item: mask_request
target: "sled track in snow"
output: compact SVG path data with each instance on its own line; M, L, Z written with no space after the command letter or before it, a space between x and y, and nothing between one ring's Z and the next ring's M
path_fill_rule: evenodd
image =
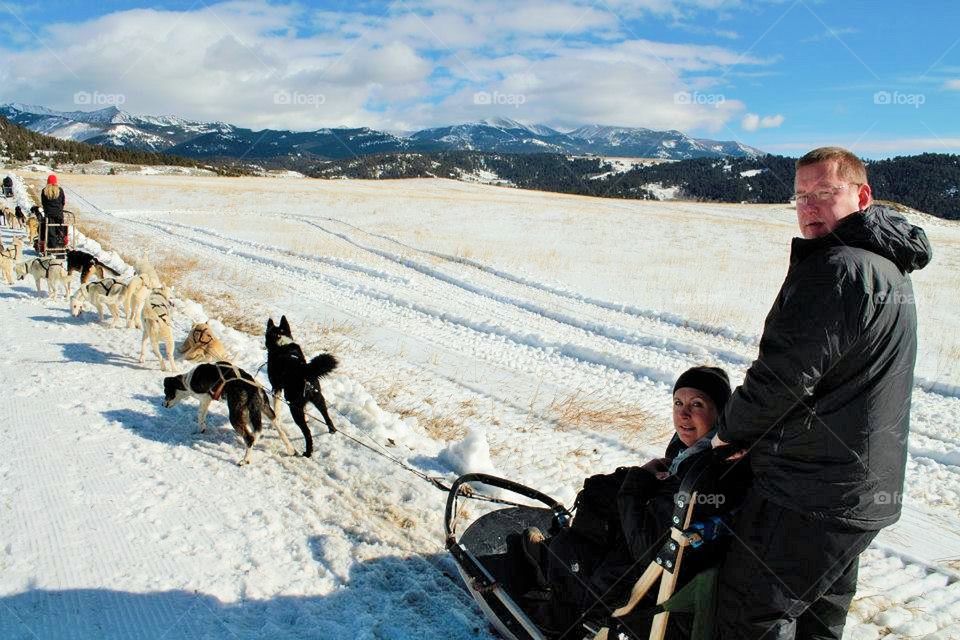
M423 304L411 301L366 285L358 285L330 275L318 273L309 269L266 257L260 254L246 251L236 251L234 247L170 231L176 224L127 220L130 222L155 229L173 237L215 252L218 256L226 253L249 262L289 272L293 275L326 282L345 293L363 296L414 312L424 320L439 320L485 336L508 340L519 347L553 353L576 362L598 366L638 378L645 378L670 385L675 377L672 371L643 365L637 362L599 352L594 349L566 342L547 340L536 334L516 331L452 313L444 312ZM665 356L677 359L687 367L695 361L686 354L666 348L640 344L631 346L656 351ZM290 280L280 280L273 278L280 286L297 292L308 298L322 299L316 290ZM250 246L260 251L274 250L248 241L226 239L205 230L183 225L183 229L195 233L199 232L235 244ZM335 304L339 301L329 297L326 302ZM592 334L603 340L609 336Z
M446 261L467 266L506 281L555 295L555 296L597 307L601 309L672 326L678 328L716 337L725 338L738 342L746 346L757 346L760 337L689 320L675 314L659 312L622 303L612 302L574 292L563 288L513 274L472 259L419 248L391 237L371 232L336 218L326 217L321 219L335 222L370 236L392 243L409 250ZM306 216L288 216L308 223L312 219Z
M534 318L546 319L601 340L681 359L685 363L692 363L706 357L712 357L733 366L749 364L749 359L733 352L690 345L681 341L644 335L604 323L583 321L571 315L553 311L543 306L510 296L506 296L472 284L411 260L362 245L343 235L307 220L303 222L380 258L404 268L413 270L444 285L453 286L470 294L518 309ZM493 327L487 322L479 322L460 315L444 312L408 301L366 286L358 287L339 280L339 285L361 291L367 295L414 309L426 315L452 322L473 330L504 337L516 343L556 352L584 361L670 384L672 380L672 374L631 363L629 357L611 357L585 346L574 346L570 343L546 340L536 334L513 331L504 327ZM198 243L205 243L190 234L201 234L228 243L223 245L206 242L207 246L249 259L296 271L303 276L329 280L331 276L277 261L268 262L261 254L234 251L230 245L239 245L264 252L282 255L286 258L328 263L326 259L318 259L255 242L239 239L200 227L171 222L155 222L128 220L170 233L170 227L190 232L177 236ZM409 283L408 278L387 275L383 272L352 267L348 270L364 273L372 271L381 279L389 278L392 283ZM625 366L618 366L617 359L624 361ZM328 264L341 269L341 264Z
M524 299L498 293L414 260L360 243L346 235L326 228L308 218L294 217L305 224L339 238L355 247L444 283L496 302L515 307L519 309L589 333L628 345L661 349L691 356L702 356L707 355L731 364L746 365L752 360L733 352L690 345L681 341L644 335L611 324L585 321L575 316L557 311ZM602 306L582 298L578 299L551 287L513 277L506 278L495 270L481 269L482 271L512 283L534 288L571 301L621 313L621 305ZM629 313L634 316L656 321L662 324L673 324L651 314L642 315ZM472 266L465 262L455 261Z

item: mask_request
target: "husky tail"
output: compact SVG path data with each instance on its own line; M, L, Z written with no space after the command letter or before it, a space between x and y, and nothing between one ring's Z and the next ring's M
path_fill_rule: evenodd
M312 359L306 366L306 372L309 377L315 377L320 378L330 373L337 367L338 363L335 357L331 354L323 353Z

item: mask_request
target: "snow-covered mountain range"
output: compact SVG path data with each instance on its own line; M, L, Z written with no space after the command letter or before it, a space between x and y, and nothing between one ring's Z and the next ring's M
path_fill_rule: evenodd
M677 130L657 131L651 129L588 125L565 133L543 125L528 125L506 118L491 118L478 122L424 129L403 136L367 128L327 128L304 132L268 129L256 131L221 122L196 122L173 116L150 116L132 115L114 106L92 111L58 111L40 106L12 103L0 106L0 114L15 123L42 134L93 144L167 153L196 158L218 157L264 159L300 156L335 159L389 152L418 152L466 150L512 153L555 153L672 159L731 156L742 157L762 155L762 151L735 141L719 141L692 138Z

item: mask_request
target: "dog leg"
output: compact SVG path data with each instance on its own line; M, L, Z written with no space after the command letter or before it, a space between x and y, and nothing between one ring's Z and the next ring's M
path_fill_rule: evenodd
M143 327L142 340L140 353L139 358L139 363L142 364L145 362L145 352L147 343L150 338L147 324L145 323Z
M332 419L330 418L324 398L320 390L319 386L316 386L310 396L310 398L314 405L319 409L324 420L328 428L328 433L336 433L336 429L333 424Z
M296 451L289 439L282 428L278 422L272 420L271 422L276 429L288 455L293 456L297 456Z
M158 360L162 371L166 371L166 364L163 358L162 358L159 346L159 337L155 331L150 331L150 338L152 349Z
M113 302L108 305L108 307L111 313L111 321L110 326L115 328L120 315L119 307L116 302Z
M288 400L291 414L295 422L301 430L305 441L305 451L303 456L308 458L312 456L313 445L311 432L307 423L304 411L304 405Z
M273 394L273 410L274 414L272 420L275 426L279 429L281 396L282 391L275 391Z
M206 428L206 416L210 405L213 399L209 395L205 395L200 401L200 404L198 412L198 433L204 433Z
M174 347L174 341L171 327L165 325L165 333L164 337L165 339L166 353L170 371L176 372L176 369L173 357Z

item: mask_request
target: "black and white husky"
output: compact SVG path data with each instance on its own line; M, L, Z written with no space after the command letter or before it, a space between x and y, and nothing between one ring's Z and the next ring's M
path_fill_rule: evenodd
M275 325L271 317L268 321L265 336L265 342L268 355L268 376L273 392L273 407L275 424L279 421L281 395L285 395L292 417L302 432L305 440L305 457L311 457L313 447L312 436L305 418L305 406L308 401L312 402L320 412L331 434L336 432L320 388L319 378L328 374L336 368L338 362L333 355L325 353L317 356L308 362L298 344L293 340L289 324L285 316L281 316L280 325Z
M238 463L242 466L250 463L253 448L262 433L262 413L273 422L275 417L266 393L247 372L226 361L202 364L183 374L164 378L164 406L169 408L190 397L198 398L200 405L198 415L198 432L203 433L206 427L206 417L210 403L225 396L228 407L230 424L246 446L246 453ZM296 455L294 448L281 428L274 422L286 450L289 455Z

